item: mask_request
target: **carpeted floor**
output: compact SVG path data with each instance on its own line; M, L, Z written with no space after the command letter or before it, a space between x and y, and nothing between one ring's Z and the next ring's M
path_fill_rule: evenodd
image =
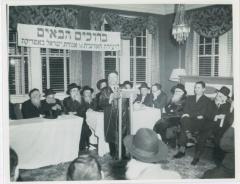
M208 148L198 164L195 166L189 165L192 160L193 150L195 149L191 148L187 149L186 156L181 159L172 159L173 155L176 153L176 149L169 149L169 154L167 163L163 165L163 169L164 168L176 171L181 175L183 179L189 179L200 178L206 170L213 168L215 165L211 158L211 154L212 150ZM52 166L31 170L20 170L20 175L24 181L66 181L66 173L69 165L69 161L68 163L64 163ZM113 161L109 155L105 155L104 157L98 157L95 149L89 153L95 155L100 163L105 176L104 180L123 180L124 176L126 161Z

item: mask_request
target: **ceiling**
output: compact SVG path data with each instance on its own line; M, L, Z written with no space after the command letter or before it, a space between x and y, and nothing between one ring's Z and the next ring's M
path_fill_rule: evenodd
M164 15L174 13L174 4L88 4L90 5L85 5L88 6L93 7L110 9L119 10L130 11L148 13ZM211 5L209 4L186 4L185 7L186 10L198 8L199 8Z

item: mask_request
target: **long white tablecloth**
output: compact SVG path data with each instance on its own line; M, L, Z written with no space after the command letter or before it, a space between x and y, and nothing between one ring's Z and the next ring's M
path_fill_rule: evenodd
M83 120L81 117L69 115L59 116L57 119L52 119L36 118L28 119L14 120L10 121L10 146L17 152L19 160L19 169L33 169L51 165L59 164L59 163L71 161L78 156L79 144Z
M104 116L103 112L89 111L86 114L86 120L91 129L93 130L94 134L98 139L98 152L99 156L103 156L105 154L109 152L109 148L107 142L105 142L104 129ZM138 129L143 128L148 128L152 129L158 119L159 120L161 117L161 113L159 109L147 107L145 109L133 111L133 118L132 131L134 135L136 133Z

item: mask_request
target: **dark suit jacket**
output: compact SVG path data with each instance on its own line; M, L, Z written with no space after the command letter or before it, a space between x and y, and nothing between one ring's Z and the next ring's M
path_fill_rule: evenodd
M42 114L43 114L42 109L42 103L41 101L41 106L38 108L33 105L30 99L26 101L22 104L22 114L24 119L31 118L39 117L41 113Z
M45 101L47 100L42 100L42 110L43 114L48 115L46 116L50 115L50 110L52 114L52 115L56 116L61 115L62 111L63 113L63 108L62 104L60 100L56 99L56 103L50 104ZM51 108L57 104L61 106L61 110L52 110Z
M96 96L95 100L96 106L96 111L103 111L103 110L99 103L100 99L101 92L97 93Z
M184 114L188 114L192 117L196 117L200 115L204 116L205 118L207 115L208 107L210 100L209 98L204 95L200 97L200 98L196 103L196 95L191 95L193 96L188 96L186 100L186 102L183 112Z
M163 90L160 94L161 95L158 95L156 100L154 100L154 98L153 94L151 94L152 102L152 103L156 109L157 108L161 109L164 108L167 104L167 96L165 92L164 94Z
M109 104L109 100L111 93L113 93L112 89L109 87L104 87L101 92L99 104L104 110L104 129L106 143L107 142L118 144L118 119L119 118L118 113L118 104L117 99L114 99L111 104ZM128 134L129 134L130 129L128 128L130 127L129 120L129 115L127 99L122 99L122 134L123 138Z
M223 104L219 106L221 107L217 107L217 105L216 105L214 100L210 101L210 102L208 106L207 114L207 118L212 121L213 121L213 120L216 114L217 115L223 114L227 116L230 112L230 110L231 104L228 102L227 102Z
M92 110L96 110L96 106L97 106L95 99L94 98L90 104L88 102L84 102L86 101L82 98L82 102L79 109L78 108L77 115L82 117L85 118L86 118L86 113L89 108L94 109Z
M64 111L67 115L69 112L78 112L78 108L79 109L81 105L80 102L72 100L73 99L69 96L70 97L66 97L63 101Z
M152 98L150 94L147 94L142 104L146 105L147 106L152 107L153 103L152 102ZM141 93L140 95L137 95L137 97L135 101L134 102L134 103L139 102L141 102L142 98L142 97Z

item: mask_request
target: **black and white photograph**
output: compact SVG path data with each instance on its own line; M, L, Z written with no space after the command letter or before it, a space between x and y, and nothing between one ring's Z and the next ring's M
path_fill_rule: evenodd
M234 21L234 6L232 1L222 4L216 2L195 4L178 2L160 3L129 4L115 3L68 3L59 1L52 4L6 4L6 60L2 61L7 63L5 97L9 102L2 107L7 108L7 122L3 122L8 128L3 130L8 137L2 138L7 145L5 166L8 170L5 179L9 182L62 181L102 181L112 180L151 181L191 179L237 179L235 145L235 119L234 110L236 98L239 92L236 88L236 67L235 62L239 62L239 58L233 55L239 51L239 42L236 48L234 43L240 33L233 30L240 24Z

